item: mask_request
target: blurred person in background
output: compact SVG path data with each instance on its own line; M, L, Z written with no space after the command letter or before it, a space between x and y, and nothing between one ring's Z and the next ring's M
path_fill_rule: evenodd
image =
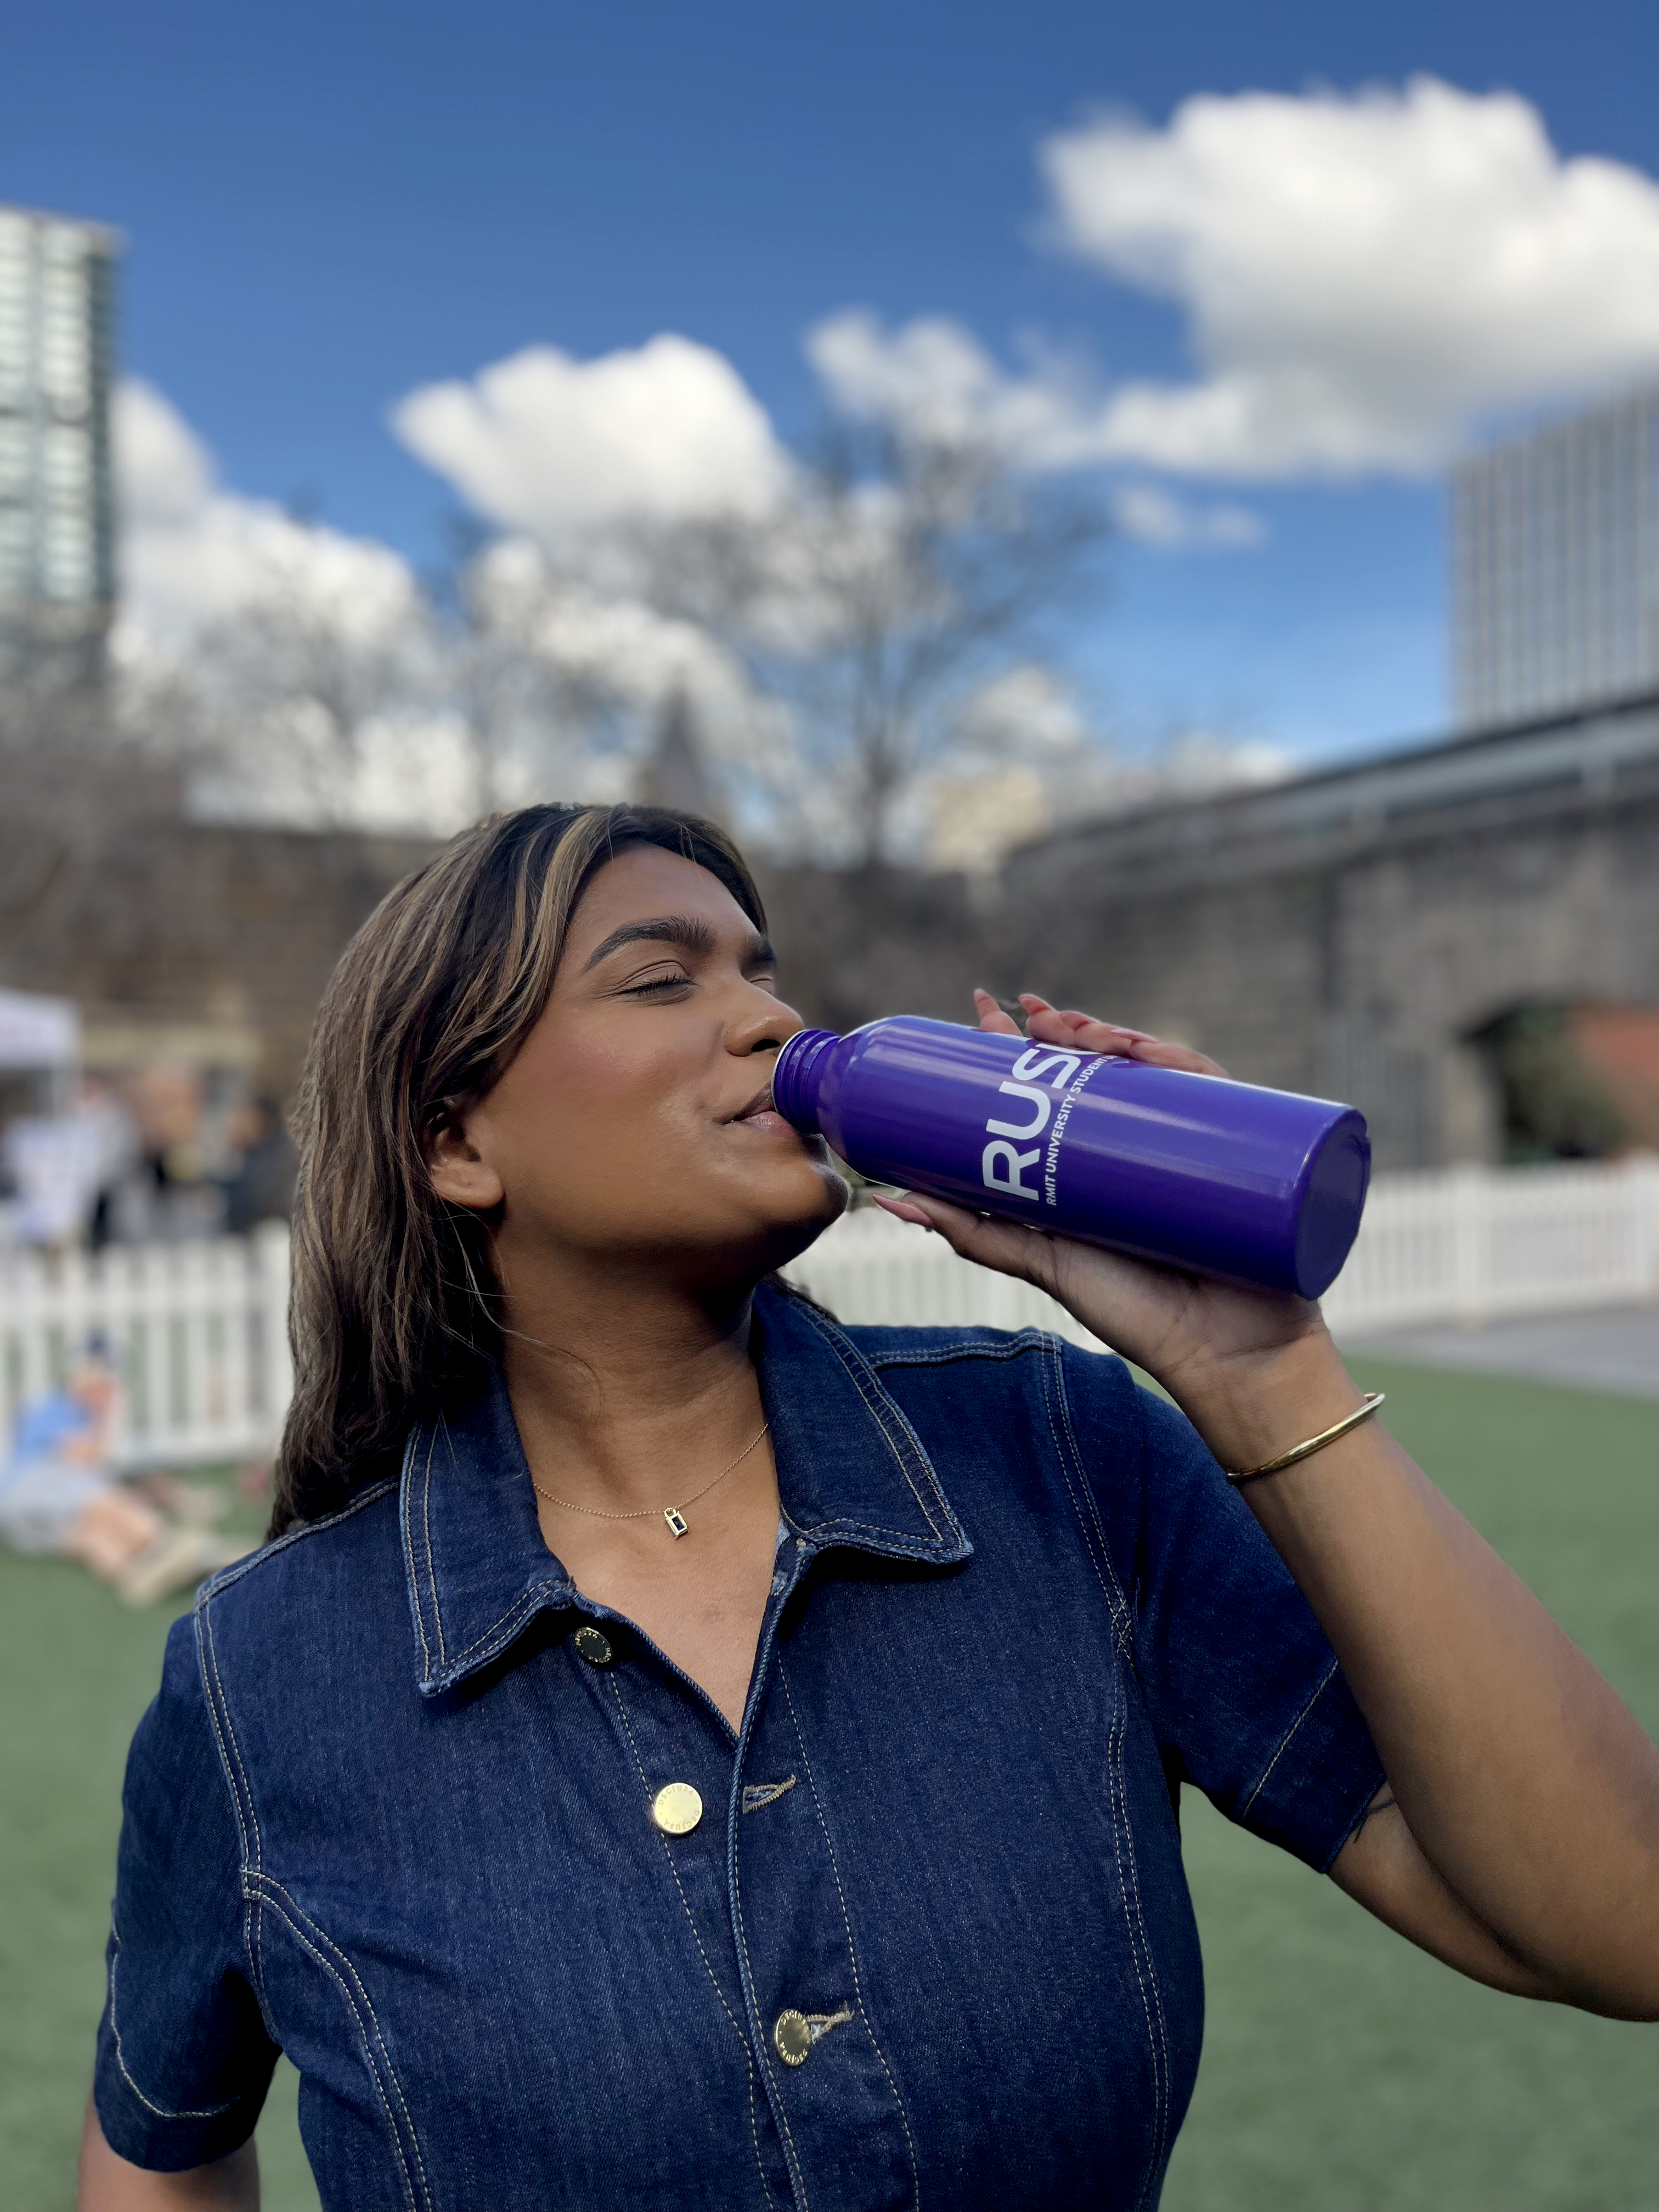
M192 1586L240 1554L246 1547L216 1534L205 1524L222 1510L217 1492L159 1474L131 1486L118 1478L111 1453L118 1401L118 1380L102 1346L94 1343L63 1384L25 1403L16 1419L8 1455L0 1464L0 1542L25 1555L66 1557L76 1560L131 1604L143 1605Z
M222 1185L225 1204L224 1227L230 1235L247 1235L265 1222L287 1223L292 1216L298 1158L276 1099L261 1093L244 1101L232 1110L225 1127L225 1141L234 1163Z
M130 1172L110 1194L107 1214L110 1235L121 1243L186 1242L222 1232L226 1195L212 1174L206 1117L206 1080L199 1069L159 1060L134 1070L125 1084L125 1099L137 1128L136 1156Z
M106 1240L108 1212L112 1195L131 1173L137 1156L137 1134L132 1117L109 1086L97 1077L82 1078L66 1113L14 1117L0 1134L0 1172L10 1201L9 1232L13 1240L50 1249L70 1247L88 1237L95 1247Z
M95 1175L88 1199L86 1226L87 1242L94 1251L100 1249L111 1240L111 1209L116 1194L133 1172L138 1153L138 1133L134 1117L114 1085L104 1077L90 1076L82 1079L78 1111L95 1126L100 1133Z
M1311 1304L1194 1278L917 1196L892 1204L975 1261L1039 1283L1122 1358L1029 1331L842 1328L776 1274L843 1212L848 1190L829 1155L772 1109L773 1065L800 1020L781 999L754 880L721 831L666 810L538 806L481 824L394 890L357 934L324 1000L302 1090L293 1318L297 1373L267 1548L212 1583L179 1626L129 1761L106 2008L82 2158L82 2212L258 2203L252 2134L279 2048L299 2067L304 2139L326 2211L647 2212L780 2204L1122 2212L1154 2204L1198 2067L1203 1983L1175 1805L1184 1780L1445 1962L1492 1987L1626 2018L1659 2018L1659 1754L1607 1685L1375 1419ZM1195 1053L1024 999L1037 1042L1213 1073Z

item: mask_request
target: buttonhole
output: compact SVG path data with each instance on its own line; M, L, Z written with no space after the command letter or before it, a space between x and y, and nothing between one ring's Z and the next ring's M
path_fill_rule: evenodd
M744 1786L741 1795L741 1812L746 1814L772 1803L796 1785L797 1777L793 1773L781 1782Z

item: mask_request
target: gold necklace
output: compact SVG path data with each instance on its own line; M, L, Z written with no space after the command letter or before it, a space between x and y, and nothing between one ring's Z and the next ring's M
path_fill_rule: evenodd
M538 1495L562 1508L594 1517L619 1521L653 1517L659 1510L672 1535L677 1539L686 1534L689 1527L683 1507L676 1504L662 1509L647 1508L623 1512L605 1511L564 1500L536 1482L532 1475L532 1484ZM687 1505L698 1502L738 1466L759 1443L770 1429L769 1420L737 1456L702 1489L684 1502Z

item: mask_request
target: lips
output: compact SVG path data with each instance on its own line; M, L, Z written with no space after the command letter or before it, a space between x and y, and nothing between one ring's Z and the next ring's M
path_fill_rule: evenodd
M771 1085L769 1081L752 1096L749 1102L730 1118L736 1121L746 1121L757 1116L774 1110Z
M777 1111L773 1103L771 1086L769 1083L751 1098L744 1107L730 1118L732 1122L759 1130L787 1129L792 1126Z

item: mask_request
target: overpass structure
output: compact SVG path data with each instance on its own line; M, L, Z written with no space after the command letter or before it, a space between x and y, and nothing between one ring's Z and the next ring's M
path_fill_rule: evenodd
M1500 1105L1478 1033L1522 1006L1588 1002L1659 1008L1659 692L1584 710L1419 745L1266 788L1070 826L1017 851L1006 864L1002 921L1018 940L1024 973L1050 976L1066 1000L1198 1044L1243 1078L1353 1100L1369 1114L1379 1166L1405 1168L1499 1157Z

